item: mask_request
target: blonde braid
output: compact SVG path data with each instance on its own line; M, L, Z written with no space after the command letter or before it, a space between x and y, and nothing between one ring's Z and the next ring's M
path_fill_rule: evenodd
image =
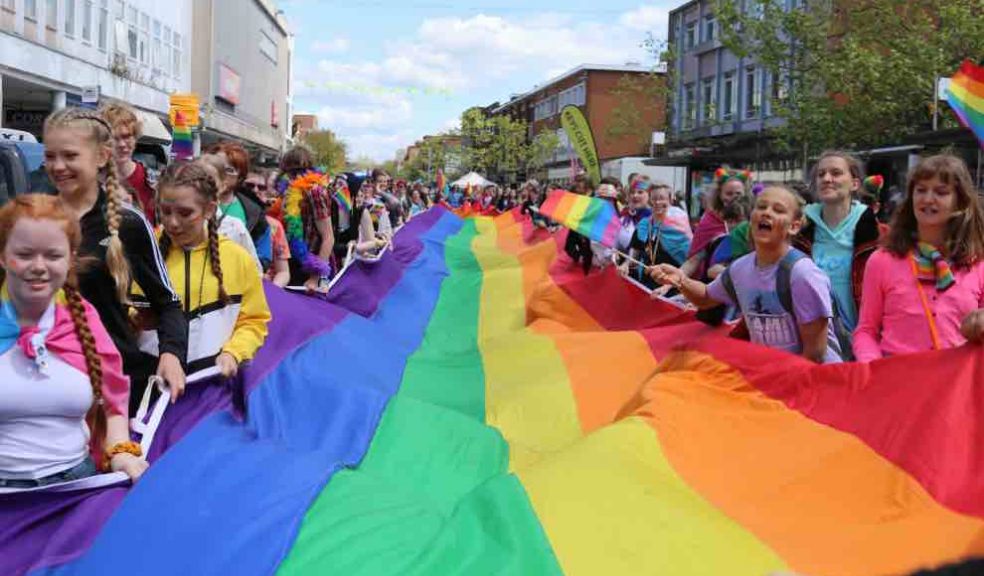
M94 336L88 323L82 298L75 287L65 284L64 291L76 334L82 346L93 396L93 402L86 418L90 425L90 433L100 444L106 432L106 417L102 389L103 376L100 356L97 350Z
M119 237L119 229L122 219L121 210L124 204L123 197L124 191L119 183L115 163L109 162L107 166L106 188L107 194L106 216L107 228L110 234L106 262L115 284L117 297L124 305L128 304L128 300L131 276L129 263L125 256L124 249Z
M125 256L123 247L119 237L119 229L122 218L121 213L125 192L120 184L114 159L110 158L105 168L107 201L106 219L108 230L110 234L106 262L115 284L118 299L124 306L128 304L131 273L129 263ZM45 121L43 130L46 134L52 129L66 127L85 122L90 130L93 144L112 150L114 145L113 127L101 114L84 109L71 107L59 110L49 115Z
M219 249L219 243L216 218L214 216L208 219L208 246L211 270L217 279L218 283L219 297L223 304L228 304L230 299L224 287L223 273L221 267Z

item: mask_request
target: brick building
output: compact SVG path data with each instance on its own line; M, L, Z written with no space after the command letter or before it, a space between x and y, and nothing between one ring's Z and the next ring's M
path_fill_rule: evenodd
M319 131L319 126L317 116L313 114L295 114L292 119L292 137L298 141L302 140L309 133Z
M650 81L665 82L665 73L636 65L614 66L582 65L522 94L513 96L507 103L489 108L493 115L506 114L529 125L528 140L545 131L556 132L561 143L541 174L530 174L549 181L570 180L572 151L565 133L560 124L560 111L567 105L575 105L581 109L590 124L601 163L625 157L650 156L654 132L661 132L665 125L665 105L662 99L653 99L644 92L619 90L620 82L627 80ZM629 133L612 134L609 129L620 106L633 109L639 113L639 120Z

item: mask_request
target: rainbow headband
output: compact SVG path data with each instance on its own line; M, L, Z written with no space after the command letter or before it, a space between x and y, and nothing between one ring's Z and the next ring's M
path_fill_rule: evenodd
M741 181L743 184L747 184L751 179L752 173L748 170L740 170L742 171L731 170L721 167L714 174L714 180L718 186L722 186L730 180L735 179Z
M288 242L292 256L298 260L304 271L310 274L316 273L320 276L331 276L331 264L314 255L310 250L304 238L304 230L301 212L301 205L304 197L315 191L326 192L328 185L327 175L317 170L311 170L290 181L287 185L284 200L284 221Z

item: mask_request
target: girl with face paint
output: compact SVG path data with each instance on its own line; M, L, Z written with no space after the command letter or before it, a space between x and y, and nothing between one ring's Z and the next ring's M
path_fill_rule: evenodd
M189 319L188 371L192 373L214 366L226 377L235 377L242 363L251 359L264 341L267 334L267 325L271 317L255 261L243 248L218 233L216 218L218 195L214 176L200 161L171 164L163 173L160 181L158 210L163 228L160 243L167 267L180 296L185 316ZM153 342L154 330L148 330L141 338L142 342Z

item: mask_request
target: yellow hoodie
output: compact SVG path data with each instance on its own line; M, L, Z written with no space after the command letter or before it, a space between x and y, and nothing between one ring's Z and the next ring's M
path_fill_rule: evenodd
M219 253L225 291L230 301L224 305L219 298L218 281L212 272L207 241L188 252L173 245L165 256L165 262L174 292L178 294L189 325L187 362L189 375L214 365L215 358L222 352L228 352L240 363L252 358L265 340L271 315L265 297L260 274L253 259L243 248L227 238L219 235ZM157 355L156 330L144 331L140 338L140 350ZM134 305L140 307L139 287L134 285Z

